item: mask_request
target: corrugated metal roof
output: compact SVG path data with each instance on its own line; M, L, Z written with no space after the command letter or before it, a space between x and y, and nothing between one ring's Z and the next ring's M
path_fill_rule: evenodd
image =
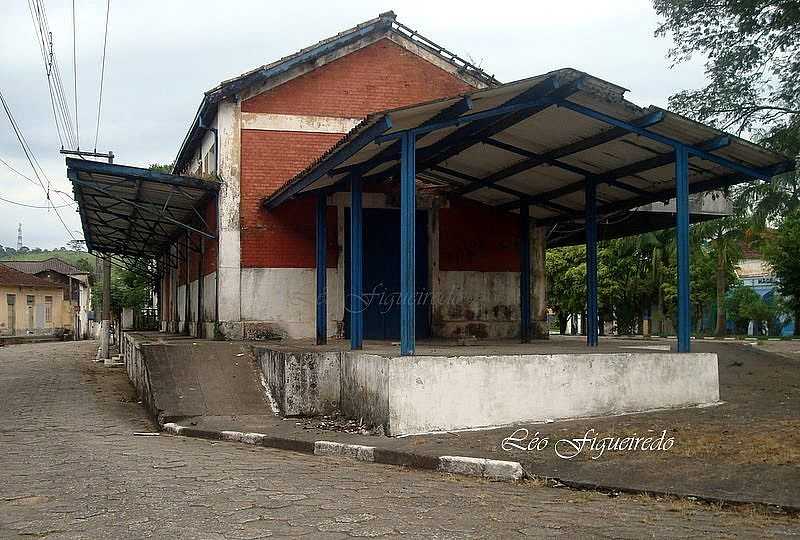
M189 224L201 221L202 217L197 207L212 193L219 189L219 182L157 172L140 168L71 158L67 158L68 173L78 205L87 247L92 251L123 256L140 257L158 259L175 239L190 229ZM198 225L206 236L215 237L209 231L208 224Z
M416 128L468 97L473 107L459 117L472 116L517 100L555 80L556 89L549 96L571 87L573 91L548 105L523 112L513 111L497 118L487 137L474 137L470 145L469 124L448 127L420 135L417 141L417 181L446 182L451 192L490 206L513 210L522 196L531 202L531 217L542 222L554 222L564 217L566 209L580 217L584 209L584 173L591 173L605 182L598 184L597 197L600 208L620 210L674 197L675 179L672 146L623 129L566 107L574 103L625 122L647 125L647 131L702 148L706 143L711 153L750 168L781 171L795 168L793 162L783 155L657 107L640 107L624 98L625 88L569 68L464 95L372 114L327 153L265 200L267 208L288 198L340 182L358 168L363 179L378 179L389 171L396 180L400 146L386 135ZM689 180L691 192L704 191L745 179L716 162L691 156ZM381 122L391 124L378 143L379 136L363 137ZM465 187L469 178L493 182L490 187ZM537 160L542 155L558 159Z

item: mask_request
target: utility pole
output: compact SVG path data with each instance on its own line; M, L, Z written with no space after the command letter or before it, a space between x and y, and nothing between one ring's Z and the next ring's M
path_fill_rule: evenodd
M103 284L102 305L100 337L100 346L97 361L103 360L105 364L115 364L110 360L109 344L111 315L110 298L111 276L111 260L109 255L103 256L102 273ZM109 164L113 163L114 155L110 150L108 153L89 152L78 150L71 150L61 149L60 153L66 155L73 155L83 158L88 157L103 158L107 159Z

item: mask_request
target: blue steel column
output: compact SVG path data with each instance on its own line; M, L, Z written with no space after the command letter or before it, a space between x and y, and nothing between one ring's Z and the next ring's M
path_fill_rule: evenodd
M676 157L675 163L676 179L677 232L678 271L678 352L690 352L690 321L689 317L690 309L689 258L689 210L688 175L688 154L686 146L678 145L675 147Z
M586 258L587 304L586 334L588 346L593 347L598 346L598 297L597 254L597 222L596 199L596 184L592 181L587 181L585 195Z
M362 273L363 263L362 201L362 181L360 177L354 177L351 181L351 225L350 229L351 235L350 242L351 246L350 259L351 284L350 299L350 318L351 350L361 350L363 343L363 310L364 312Z
M326 224L327 196L321 193L318 197L316 211L316 344L323 345L327 343L327 285L326 278L327 262L326 243L327 237Z
M415 316L416 312L415 277L416 190L415 181L416 171L415 150L415 143L416 135L412 132L407 132L402 135L401 142L401 257L400 265L401 289L401 339L400 352L402 356L410 356L415 354Z
M531 268L530 245L530 225L529 208L528 204L523 204L520 209L520 321L521 343L528 343L530 340L531 318Z

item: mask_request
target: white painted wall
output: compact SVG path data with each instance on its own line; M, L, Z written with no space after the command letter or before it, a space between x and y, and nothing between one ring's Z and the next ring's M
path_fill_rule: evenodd
M553 419L620 414L657 409L716 403L719 399L717 354L699 353L682 354L668 353L617 353L613 354L590 354L435 357L419 357L390 358L388 375L389 427L392 435L499 426L528 421L537 422Z
M183 322L185 321L186 307L186 285L178 285L177 291L178 321Z
M350 118L304 115L262 113L242 112L242 129L273 131L312 132L313 133L339 133L344 134L348 132L361 122L362 118Z
M242 319L246 321L255 321L273 324L276 328L280 328L291 339L310 338L315 336L316 294L316 269L280 268L243 268L241 272L242 294ZM329 268L327 272L328 294L328 318L327 327L329 336L335 336L339 326L338 314L343 313L343 302L344 298L337 269Z
M240 323L242 316L240 230L240 191L241 111L240 102L227 100L220 103L216 119L220 144L219 153L219 175L222 181L219 197L218 226L218 255L217 270L220 276L219 289L219 320L226 335L232 339L241 338L241 327Z

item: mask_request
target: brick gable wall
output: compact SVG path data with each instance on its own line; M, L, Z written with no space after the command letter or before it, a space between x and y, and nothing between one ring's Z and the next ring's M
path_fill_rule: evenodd
M243 112L324 116L347 118L363 117L369 113L467 92L473 89L458 78L408 51L388 39L384 39L241 103ZM260 201L305 168L341 138L343 134L242 130L241 147L241 266L247 268L314 268L314 201L297 201L269 213L260 208ZM336 217L329 211L328 230L333 239L329 244L328 267L336 267Z

